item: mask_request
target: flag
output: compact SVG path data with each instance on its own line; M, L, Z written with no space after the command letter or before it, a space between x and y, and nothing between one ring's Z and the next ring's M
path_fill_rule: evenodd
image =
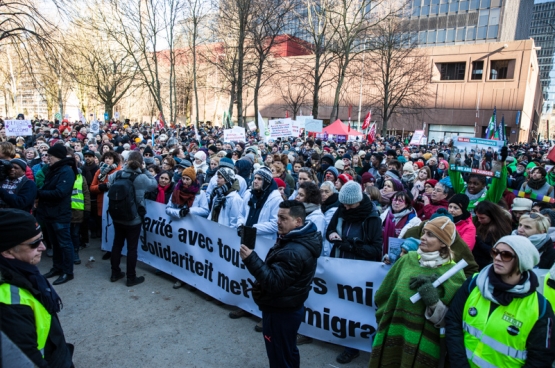
M367 140L371 145L374 142L376 134L376 123L374 123L370 129Z
M159 129L165 128L164 127L164 122L163 117L161 111L159 113L158 119L158 123Z
M369 125L370 127L371 119L371 111L369 111L366 116L363 123L362 128L363 130L368 129Z
M486 139L492 139L494 136L496 129L496 109L494 106L493 114L489 122L486 132Z
M498 128L499 134L499 140L504 141L506 140L505 134L505 130L504 115L502 117L501 123L500 121Z
M348 124L348 132L352 131L351 130L351 125L350 127L351 124L349 119Z
M267 142L269 138L269 131L267 135L266 133L267 129L265 121L264 121L260 112L259 110L258 113L258 123L259 133L260 137L265 141L263 142Z
M289 114L287 110L286 109L286 114L285 118L289 118Z

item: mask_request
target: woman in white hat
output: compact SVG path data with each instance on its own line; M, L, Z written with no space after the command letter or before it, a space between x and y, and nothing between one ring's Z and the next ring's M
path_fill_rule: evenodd
M537 290L538 279L532 269L539 261L539 254L536 248L527 238L516 235L502 236L490 252L494 262L472 278L467 279L455 296L446 317L446 339L451 365L458 367L550 367L555 359L555 350L551 346L555 331L553 327L554 314L551 306Z

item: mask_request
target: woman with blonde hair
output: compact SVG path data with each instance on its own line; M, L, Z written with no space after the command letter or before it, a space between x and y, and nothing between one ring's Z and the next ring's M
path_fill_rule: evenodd
M540 255L540 260L538 266L541 269L550 269L555 263L555 249L553 246L553 240L548 233L548 231L551 225L550 218L538 213L531 213L520 216L519 223L517 230L513 231L512 235L519 235L528 238L536 248Z

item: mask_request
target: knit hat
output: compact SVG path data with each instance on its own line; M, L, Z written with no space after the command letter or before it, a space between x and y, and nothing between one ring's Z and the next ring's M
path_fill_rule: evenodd
M351 180L345 183L342 187L339 194L339 201L343 204L350 205L361 202L363 199L363 195L362 190L360 184ZM342 176L346 174L342 174Z
M362 185L366 184L367 183L375 183L375 179L373 175L369 172L367 172L362 174Z
M254 172L254 176L259 175L264 181L267 184L271 183L271 182L273 179L272 173L271 173L270 169L264 166ZM266 185L263 186L266 187Z
M204 162L205 160L206 162L206 155L202 150L201 152L200 150L196 152L194 156L195 159L198 159Z
M182 172L182 176L186 176L190 178L193 182L196 181L196 176L195 169L192 167L186 167Z
M424 165L424 163L420 161L417 161L416 164L420 170Z
M229 168L233 170L235 167L234 163L233 162L230 158L224 157L222 157L219 162L219 167L225 167Z
M403 243L401 244L401 248L408 252L417 250L420 244L420 240L415 238L410 237L406 239L405 239Z
M285 182L282 179L278 178L274 178L273 180L275 181L279 189L280 188L285 188L286 186Z
M151 147L150 146L146 146L143 152L143 157L145 154L149 154L153 156L154 156L154 153Z
M432 154L430 153L426 153L421 156L426 160L429 160L432 156Z
M345 153L342 157L342 159L345 159L352 160L352 158L350 154L349 153Z
M445 216L438 216L430 220L425 224L424 229L429 231L433 233L440 241L448 246L451 246L455 240L457 232L456 227L452 220Z
M226 167L222 167L216 172L223 177L226 182L227 183L232 184L234 183L236 178L234 170Z
M429 218L432 219L443 216L447 217L452 221L454 222L454 219L452 215L444 208L440 208Z
M388 181L389 181L393 184L393 188L395 192L404 191L404 187L401 181L393 178L385 180Z
M346 184L348 181L352 181L353 179L351 175L344 173L336 177L340 180L342 184Z
M0 238L0 252L5 251L21 243L38 235L41 231L40 226L32 215L28 212L17 209L0 209L0 233L3 235Z
M515 198L513 201L512 207L512 211L531 211L533 203L533 201L529 199L525 198Z
M216 146L214 145L210 145L208 148L208 150L213 152L216 153L218 152L218 150Z
M26 171L27 165L24 160L17 158L16 159L12 159L10 162L13 164L20 166L23 171Z
M438 181L434 179L430 179L426 181L425 184L428 184L435 188L435 187L438 182Z
M344 170L344 164L342 160L337 160L334 165L337 170Z
M450 188L454 188L453 187L450 177L445 177L439 181L439 183L446 187Z
M398 161L402 164L403 164L407 163L407 159L403 156L402 155L397 157L397 161Z
M525 237L517 235L509 235L503 237L497 241L497 242L492 248L496 248L498 244L502 243L506 244L511 247L518 257L519 265L519 269L521 273L532 269L539 263L540 257L539 252L529 239Z
M324 174L324 178L327 172L331 172L334 176L337 179L339 175L339 171L333 166L330 166L329 168L325 170Z
M387 170L385 174L386 175L390 177L399 181L401 180L399 174L396 170Z
M414 168L412 162L406 162L403 166L403 171L409 171L410 173L414 173Z
M330 165L334 165L334 160L333 156L329 154L322 155L321 162L325 162L324 161Z
M449 204L453 203L457 205L462 211L464 216L466 217L466 216L469 212L468 213L469 197L464 194L454 194L449 201Z
M61 144L55 144L50 148L48 149L47 153L51 156L61 159L65 158L67 155L67 150L65 146Z

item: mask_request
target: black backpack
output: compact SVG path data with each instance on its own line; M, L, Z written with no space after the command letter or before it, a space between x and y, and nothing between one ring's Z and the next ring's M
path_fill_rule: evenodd
M132 221L139 215L138 210L138 205L136 202L135 189L133 183L139 173L133 173L128 177L122 177L122 171L117 171L113 184L109 187L108 196L109 200L108 211L113 220L117 221L126 222Z

